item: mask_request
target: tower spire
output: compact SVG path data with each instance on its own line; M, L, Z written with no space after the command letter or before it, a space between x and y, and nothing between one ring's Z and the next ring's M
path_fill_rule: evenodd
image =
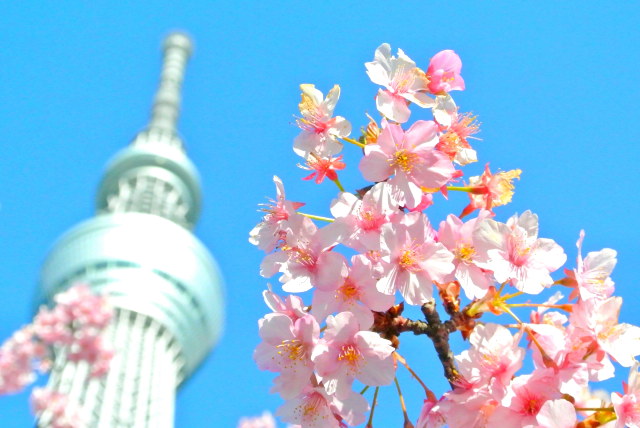
M41 273L38 302L51 303L55 294L77 283L87 284L95 292L107 295L117 314L104 337L113 345L115 355L105 379L86 379L88 367L67 357L67 350L62 349L57 353L48 388L69 396L71 400L81 403L89 428L173 428L175 389L193 373L219 339L222 329L223 306L222 281L217 265L206 248L191 232L200 215L201 193L197 170L188 158L176 130L180 101L180 92L185 66L192 49L191 41L183 33L172 33L164 41L164 57L159 88L155 97L149 126L137 134L132 144L120 151L109 163L98 189L97 200L97 215L68 231L55 245L47 258ZM38 422L38 428L51 428L51 415L44 413Z
M149 124L143 131L137 134L132 144L117 155L111 162L106 171L98 192L97 205L99 213L133 212L148 213L163 217L189 229L193 228L199 216L201 194L198 173L184 152L183 143L177 132L177 123L179 116L182 85L186 64L193 50L193 45L189 37L183 33L175 32L167 36L163 44L163 61L159 86L153 102Z
M193 51L193 44L190 38L183 33L175 32L168 35L163 44L163 50L164 54L162 70L158 89L154 99L149 126L150 130L154 129L173 132L176 131L180 112L181 96L181 90L186 64Z

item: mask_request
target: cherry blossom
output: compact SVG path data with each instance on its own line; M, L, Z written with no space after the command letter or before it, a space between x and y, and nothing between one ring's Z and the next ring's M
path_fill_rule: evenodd
M277 372L281 375L275 380L275 385L272 391L280 393L283 398L288 399L297 396L308 383L313 371L313 365L311 361L311 355L319 338L319 327L314 317L308 314L294 321L284 314L274 313L267 315L259 321L259 330L260 336L263 341L259 344L254 353L254 359L261 370L268 370Z
M39 416L47 412L50 416L50 428L82 428L87 426L82 415L79 403L72 402L66 395L44 388L34 388L31 397L31 402L34 413Z
M272 251L276 246L279 240L283 239L285 233L284 222L300 208L305 204L298 202L293 202L286 200L284 186L280 177L274 176L273 180L276 186L276 200L262 209L266 214L260 223L250 231L249 242L267 252Z
M459 114L455 113L452 122L446 127L444 132L439 136L439 140L436 149L448 155L451 160L456 163L463 166L477 161L477 156L476 151L472 149L468 141L470 137L478 132L479 126L476 121L476 117L469 114Z
M491 210L495 207L505 205L511 201L514 191L514 186L511 182L515 179L519 179L521 172L519 169L491 174L488 163L482 175L469 178L469 196L471 200L469 204L463 210L460 216L462 218L477 209L482 209Z
M395 375L395 369L392 354L394 350L390 341L381 337L378 333L362 330L355 316L350 312L342 312L334 316L330 315L326 319L327 328L322 339L314 349L312 357L317 373L321 378L329 395L336 394L340 398L349 396L351 384L355 378L366 385L374 386L387 385L391 383Z
M339 233L333 228L327 227L318 229L309 218L297 215L290 218L284 244L280 248L280 250L266 256L261 265L261 275L268 278L278 272L282 273L280 280L283 284L283 290L287 292L301 292L309 290L313 286L322 288L331 287L341 280L343 270L347 268L345 259L343 255L329 250L338 242Z
M520 428L529 425L537 424L537 417L543 406L549 400L553 400L561 398L561 394L558 388L556 378L550 373L545 371L543 372L535 372L531 375L524 375L518 376L512 380L508 386L506 395L501 401L500 406L496 407L488 421L488 426L499 426L502 428Z
M614 283L611 279L610 276L617 262L617 251L606 248L596 252L589 252L586 258L583 259L581 254L582 244L584 237L584 231L580 231L580 236L576 244L578 249L577 263L576 267L573 271L565 270L568 278L561 283L576 288L571 298L579 294L581 299L599 298L604 299L612 295L614 291Z
M479 217L464 223L454 215L450 214L445 221L441 222L437 237L438 241L444 245L447 249L453 253L455 269L453 275L460 284L468 299L481 298L486 294L489 288L494 285L493 277L492 273L481 268L475 264L477 254L473 240L473 233L477 224L485 219L490 214L486 211L482 211Z
M38 366L37 361L44 359L47 354L46 348L43 344L36 341L33 335L33 328L30 326L26 326L14 333L10 339L3 343L0 349L0 395L7 394L16 393L20 391L35 380L36 376L35 371Z
M275 412L283 421L300 425L304 428L341 428L345 426L340 422L344 419L349 425L358 425L365 421L364 413L368 407L366 399L353 391L346 397L342 399L338 399L334 396L329 395L322 386L308 386L302 394L288 401Z
M387 294L394 294L397 289L408 303L414 305L420 305L432 298L433 293L432 286L433 281L443 283L454 268L453 262L454 256L442 243L434 242L435 234L424 214L419 212L414 212L405 215L401 220L383 226L382 231L381 250L383 255L381 259L382 268L384 273L377 283L378 290Z
M614 393L611 394L611 401L617 417L614 428L640 428L640 375L638 371L639 364L637 361L631 366L628 382L624 387L624 394Z
M479 224L474 234L475 247L478 252L477 262L479 266L493 271L495 279L501 283L508 281L520 291L530 294L538 294L545 288L551 286L554 282L549 273L555 271L565 263L566 257L561 247L552 240L545 238L538 238L538 216L526 210L521 216L515 215L508 220L507 224L500 223L490 219L486 219Z
M373 61L365 64L366 69L371 81L386 88L380 89L376 97L376 105L379 112L392 121L403 123L409 119L410 113L408 103L412 102L422 107L431 107L435 101L424 93L427 89L428 80L424 72L417 67L415 63L399 49L396 57L391 54L391 46L385 42L376 49Z
M315 183L318 184L322 183L325 177L337 182L338 178L336 170L343 170L346 166L344 162L342 162L342 156L338 156L337 158L320 158L312 152L307 159L307 165L299 165L301 168L313 171L309 176L303 178L303 180L309 180L314 179Z
M465 84L460 74L462 63L459 56L453 50L443 50L432 57L428 68L426 74L429 81L428 88L431 93L436 94L446 93L455 90L465 90Z
M376 106L383 116L379 125L371 116L357 138L346 138L330 128L338 92L334 88L325 99L311 84L303 88L301 134L295 142L295 151L307 160L305 168L313 172L306 179L322 182L325 177L335 181L340 191L329 205L333 218L295 212L299 206L288 204L278 186L278 202L249 238L268 253L260 268L265 278L280 272L284 291L297 293L313 289L310 307L298 296L279 297L269 289L262 294L271 312L259 322L261 341L254 355L259 368L277 373L272 390L287 400L277 413L292 428L349 426L364 422L368 394L356 382L375 387L370 415L373 419L379 389L395 380L396 363L401 363L423 387L426 395L419 415L409 415L411 406L400 405L407 428L416 418L418 428L512 428L640 427L640 384L636 359L640 352L640 328L618 321L622 298L613 296L614 286L610 276L616 263L616 251L607 248L581 256L584 231L579 235L576 267L556 281L551 275L567 261L563 249L551 239L538 237L538 217L530 211L499 222L493 208L509 204L514 194L514 180L520 178L520 169L492 173L487 163L482 175L469 177L467 186L451 185L465 174L464 167L479 157L469 143L479 129L474 115L461 113L449 92L465 88L459 56L449 49L434 55L425 74L401 49L394 57L388 44L382 44L366 67L370 80L382 86L376 96ZM442 368L418 368L396 352L410 332L432 342ZM346 192L336 175L343 168L342 157L333 157L342 148L339 138L363 150L359 168L367 184L345 183L360 189ZM612 378L618 366L633 368L623 392L610 395L590 389L592 383ZM440 209L441 203L454 198L453 191L465 191L471 200L458 217ZM431 373L443 372L451 388L438 396L430 390ZM411 103L430 108L434 120L419 120L408 124ZM558 285L573 288L568 298L557 292L541 304L531 296ZM459 331L468 344L454 357L450 340ZM435 231L423 211L433 205L429 213L446 218ZM465 221L460 219L479 209L478 217ZM308 115L309 104L325 113ZM518 312L533 307L528 319ZM394 305L397 291L404 301ZM314 221L331 223L321 228Z
M364 147L365 154L360 163L359 167L365 179L375 182L383 181L392 176L388 182L391 186L394 199L400 204L412 208L420 204L422 200L423 189L437 189L444 185L455 176L455 170L448 156L434 149L439 140L437 134L438 128L434 121L417 121L405 133L399 125L389 123L385 126L377 140L376 144L369 144Z
M383 182L375 185L360 199L356 195L346 192L341 192L338 197L331 202L331 213L336 219L335 223L343 225L345 237L341 241L346 245L359 251L379 250L381 229L383 225L387 223L400 214L397 206L393 201L391 194L391 186L387 183Z
M340 152L343 144L338 139L349 136L351 129L351 125L347 120L340 116L333 117L333 112L340 95L340 87L335 84L324 99L322 93L311 84L301 84L300 88L302 92L299 107L302 117L296 121L302 131L294 141L294 152L306 159L311 152L321 157L334 155Z
M394 304L394 297L380 292L376 289L376 281L370 261L363 255L356 255L351 258L351 265L347 274L344 278L342 283L337 283L335 288L323 290L315 289L312 305L312 313L319 319L323 319L333 313L347 311L351 312L357 318L359 325L363 328L369 328L373 322L373 316L371 311L385 312Z
M507 386L516 372L521 368L525 350L518 346L519 336L514 337L506 328L496 324L477 325L469 338L471 348L461 353L456 359L460 371L467 382L476 385L494 382L496 387L503 388Z

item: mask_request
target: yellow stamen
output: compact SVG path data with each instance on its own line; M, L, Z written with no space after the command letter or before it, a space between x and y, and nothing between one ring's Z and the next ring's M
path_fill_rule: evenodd
M390 166L400 168L403 172L408 173L412 171L415 165L419 158L417 154L401 149L394 154L393 158L390 162Z

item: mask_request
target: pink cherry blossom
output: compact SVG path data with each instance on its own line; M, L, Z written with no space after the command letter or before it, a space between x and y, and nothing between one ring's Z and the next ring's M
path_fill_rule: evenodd
M430 411L432 418L436 423L435 427L439 427L440 418L446 422L446 426L450 428L485 428L497 426L488 424L488 420L499 405L499 400L502 396L496 397L490 390L487 385L480 385L467 388L457 388L451 391L445 393L436 405ZM427 428L432 428L428 424Z
M469 338L471 347L456 357L457 366L465 380L473 385L487 384L491 382L496 382L495 387L502 388L507 386L516 372L521 368L525 353L525 349L518 347L519 336L512 336L508 329L497 324L490 323L485 325L477 325Z
M624 394L614 393L611 394L611 401L617 417L614 428L640 428L640 374L638 371L639 364L637 361L631 366L628 382L624 387Z
M462 66L462 63L459 56L453 50L443 50L432 57L426 74L429 81L428 88L431 93L436 94L446 93L455 90L465 90L465 84L460 74Z
M477 256L473 240L473 233L477 224L485 219L490 214L486 211L482 211L479 217L464 223L454 215L450 214L445 221L441 222L437 237L438 242L442 243L455 257L453 261L455 268L453 275L460 284L468 299L481 298L486 294L489 288L494 285L493 277L492 273L481 268L474 263Z
M335 84L324 99L322 93L311 84L300 85L302 99L299 105L299 109L302 117L296 121L302 131L294 141L294 152L305 159L312 153L322 157L335 155L341 151L343 145L338 139L346 137L351 133L351 125L347 120L340 116L333 117L333 112L340 95L340 87Z
M416 423L415 428L439 428L444 426L445 422L444 418L438 411L436 406L435 410L434 408L438 403L438 401L427 399L425 399L418 419Z
M337 199L333 200L331 204L331 213L336 218L335 223L344 225L345 236L342 242L346 245L359 251L364 252L371 250L378 250L380 245L380 236L382 225L389 222L396 216L400 214L398 207L393 201L391 195L391 186L385 182L375 184L361 199L349 192L341 192Z
M488 422L488 426L506 428L521 428L528 425L537 425L537 417L543 406L547 401L561 398L561 394L559 390L555 376L547 371L543 371L528 375L522 375L513 379L508 387L506 396L501 400L501 405L495 408Z
M35 370L38 368L38 361L46 357L47 351L45 346L34 339L32 326L26 326L14 333L10 339L3 343L0 349L0 395L15 393L20 391L35 380L36 376Z
M519 290L529 294L538 294L545 288L551 286L554 281L548 273L555 271L565 263L566 256L561 247L552 240L545 238L538 238L538 216L526 210L521 216L515 215L508 220L507 224L500 223L490 219L486 219L479 224L475 231L473 239L478 253L477 264L481 267L493 271L495 279L500 283L509 282Z
M596 345L612 357L621 365L625 367L631 367L635 362L635 357L640 355L640 327L625 323L617 323L622 302L622 297L611 297L604 300L596 299L591 299L584 301L580 301L574 306L570 319L571 323L579 330L575 334L583 333L582 342L593 341L592 347Z
M68 350L68 358L72 361L87 361L91 367L91 375L98 377L104 375L108 370L109 364L113 356L113 351L103 339L101 335L113 316L113 311L103 296L93 294L88 286L81 284L73 287L66 291L55 296L54 300L57 305L52 309L42 308L35 318L33 324L34 335L50 346L66 345Z
M307 159L307 165L298 165L303 169L313 171L311 174L303 178L303 180L310 180L315 178L315 183L318 184L322 183L325 177L337 182L338 178L336 170L343 170L346 166L344 162L342 162L342 155L335 158L331 157L323 158L311 153Z
M284 399L290 399L300 394L309 381L313 371L313 365L311 361L312 352L319 338L319 327L314 317L308 314L294 321L284 314L273 313L267 315L259 321L259 333L262 341L255 350L254 359L261 370L267 370L280 373L271 392L279 392Z
M576 288L571 297L579 294L581 299L599 298L604 299L612 295L614 291L614 283L611 279L610 276L617 262L617 251L607 248L603 249L597 252L589 252L584 260L581 254L584 231L581 231L577 244L578 252L576 268L573 271L565 270L569 280L562 283Z
M577 421L575 406L568 401L563 399L557 399L555 400L550 400L545 402L536 416L537 428L575 428Z
M339 397L347 397L353 380L356 379L366 385L375 386L388 385L394 380L395 370L392 354L394 350L390 341L381 337L378 333L362 330L355 316L350 312L342 312L334 316L328 316L326 320L327 327L323 338L313 351L312 359L315 364L316 371L321 378L328 393L335 394Z
M266 205L262 210L266 213L261 222L255 227L250 232L249 242L254 245L267 252L273 251L280 240L284 238L285 234L284 227L284 222L300 208L305 203L286 201L284 186L280 178L274 175L273 180L276 186L276 200L271 203Z
M409 304L420 305L432 298L433 291L432 286L433 281L443 283L454 268L453 262L454 256L443 244L434 242L435 234L424 214L419 212L415 212L404 215L398 222L384 225L382 229L381 264L384 272L377 284L378 290L386 294L393 295L397 289Z
M335 288L321 290L315 289L312 305L312 312L317 319L322 319L333 313L347 311L352 312L356 317L361 328L369 328L373 322L372 311L384 312L394 304L394 297L380 292L376 288L376 280L373 275L371 263L364 255L352 256L350 268L342 283L338 283Z
M81 408L79 404L70 400L67 396L61 393L44 388L34 388L31 397L31 402L33 411L38 417L46 413L50 415L50 428L82 428L87 426L81 413Z
M459 114L455 113L452 122L439 137L439 141L435 148L448 155L451 160L456 163L463 166L477 161L476 151L472 149L468 141L475 134L479 131L479 126L476 121L476 117L469 114Z
M373 82L386 88L380 89L376 97L376 105L379 112L389 119L402 124L407 121L410 115L408 103L412 102L422 107L431 107L435 101L424 93L427 89L428 81L424 72L417 67L415 63L399 49L396 57L391 54L391 46L385 42L376 49L373 61L365 64L368 75Z
M381 182L392 176L388 182L392 187L392 193L395 200L400 204L412 208L420 204L422 200L423 189L437 189L444 185L456 175L455 169L449 157L434 148L438 142L437 125L432 121L417 121L405 133L399 125L389 123L385 126L376 143L365 146L365 154L360 163L359 167L365 179L375 182Z
M261 275L268 278L278 272L282 273L280 280L283 284L283 290L287 292L304 292L314 286L322 288L331 287L337 283L341 282L343 270L347 269L344 255L329 250L337 244L340 233L332 224L319 230L309 218L300 215L296 215L289 218L285 241L279 250L266 256L261 265Z
M308 314L307 313L303 300L298 296L292 295L288 295L284 300L272 291L270 283L268 285L268 289L263 291L263 298L266 304L273 312L285 314L294 322L298 319Z
M364 422L368 404L365 398L361 395L352 391L342 399L329 395L322 386L313 387L309 386L300 395L286 402L276 413L283 421L299 425L303 428L344 428L343 420L353 426Z
M491 211L495 207L505 205L510 202L514 193L514 186L512 182L515 179L519 179L521 172L519 169L492 174L489 169L489 164L486 164L485 170L481 176L470 177L468 186L471 190L469 191L470 203L463 210L460 216L462 218L477 209L483 209Z

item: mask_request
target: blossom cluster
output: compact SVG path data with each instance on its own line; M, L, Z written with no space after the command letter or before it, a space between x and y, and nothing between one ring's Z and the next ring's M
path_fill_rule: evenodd
M54 297L55 306L51 308L43 307L39 310L32 323L20 329L0 347L0 395L18 392L35 381L38 372L47 372L53 364L53 350L65 350L68 361L86 361L90 368L90 376L97 377L103 376L108 370L114 352L103 340L102 333L113 317L113 310L104 297L93 294L87 285L77 285ZM35 388L32 393L32 406L36 416L47 410L52 413L52 426L62 428L75 428L83 426L82 419L75 403L71 403L67 397L60 393L43 388Z
M382 44L365 67L372 82L380 86L375 98L380 121L370 118L359 139L350 138L352 127L345 118L333 115L341 90L336 84L326 97L312 84L301 85L299 134L294 141L294 152L303 158L317 184L327 178L337 185L339 192L330 205L331 219L301 212L304 203L287 200L282 180L275 176L276 199L265 207L263 220L250 232L250 242L266 252L259 273L267 278L277 275L285 293L311 293L281 297L270 288L262 293L270 312L259 321L260 342L253 356L259 368L277 373L272 390L286 401L277 413L284 421L305 427L339 427L364 423L367 411L376 405L354 390L354 381L376 389L396 382L396 367L403 364L425 388L426 398L416 424L420 427L525 427L569 428L587 419L591 426L640 427L640 383L635 357L640 354L640 328L617 321L622 299L613 295L614 284L610 277L616 262L616 251L607 248L581 258L582 232L578 242L577 264L561 278L551 276L566 264L567 254L554 240L539 236L538 216L530 211L511 216L506 222L497 221L494 208L510 203L520 169L492 173L487 163L483 174L463 180L463 167L478 160L470 141L480 128L474 115L460 112L449 92L465 88L459 56L449 49L435 54L424 72L401 49L393 56L389 44ZM437 351L451 389L437 398L396 351L400 334L407 331L428 336ZM363 151L358 170L371 185L352 193L344 190L337 173L346 167L339 154L346 142ZM434 226L425 212L441 193L446 199L451 191L468 193L469 203L459 215L451 214ZM625 391L603 398L590 391L590 383L613 377L615 363L632 370ZM520 295L528 299L552 287L569 289L565 304L561 292L545 303L513 303ZM458 330L470 347L452 359L447 337ZM401 315L405 304L420 306L426 320L410 320ZM433 119L409 122L412 106L431 109ZM510 319L500 324L479 321L486 312ZM450 319L442 323L434 306L437 295ZM514 311L522 307L537 307L524 322ZM528 354L533 360L533 371L522 374L523 361ZM405 426L412 426L403 405ZM469 302L461 306L461 293ZM320 228L314 221L329 223ZM372 410L367 426L372 426Z

